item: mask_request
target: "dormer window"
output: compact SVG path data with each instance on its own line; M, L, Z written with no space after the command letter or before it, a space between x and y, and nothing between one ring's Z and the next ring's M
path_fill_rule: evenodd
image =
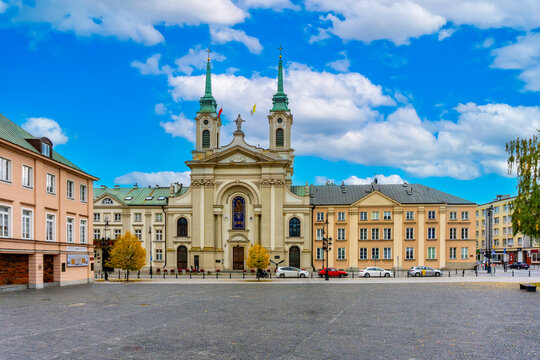
M123 200L132 200L133 198L133 196L128 196Z
M165 200L166 197L165 196L161 196L157 199L160 200Z
M50 157L50 145L46 143L42 142L42 154L48 157Z
M108 204L106 205L113 204L113 201L109 198L105 198L104 200L103 198L102 204Z
M144 199L146 200L152 200L153 198L153 196L149 196Z

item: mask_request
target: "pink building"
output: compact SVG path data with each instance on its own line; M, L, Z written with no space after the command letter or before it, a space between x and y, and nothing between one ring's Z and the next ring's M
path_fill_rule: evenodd
M30 288L42 288L46 284L68 285L93 282L93 247L90 236L92 232L92 221L90 217L93 212L92 191L94 182L97 178L86 173L52 149L53 145L48 138L36 138L11 121L0 114L0 285L13 284L26 285Z

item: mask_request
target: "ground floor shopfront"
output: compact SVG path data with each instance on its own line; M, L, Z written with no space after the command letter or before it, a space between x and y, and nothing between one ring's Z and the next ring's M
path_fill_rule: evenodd
M72 246L72 244L29 240L3 239L0 243L0 285L26 285L30 288L42 288L49 285L57 285L61 286L93 282L94 273L93 264L93 250L91 246L85 245Z

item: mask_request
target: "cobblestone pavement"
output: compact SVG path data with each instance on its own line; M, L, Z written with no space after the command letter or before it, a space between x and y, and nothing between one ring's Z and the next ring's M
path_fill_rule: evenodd
M296 284L210 284L100 284L0 293L0 359L325 359L540 359L540 293L520 292L516 283L348 283L300 282Z

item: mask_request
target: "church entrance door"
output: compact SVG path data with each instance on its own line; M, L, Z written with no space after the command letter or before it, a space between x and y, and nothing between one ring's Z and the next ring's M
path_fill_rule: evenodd
M289 266L293 267L300 268L300 251L299 247L295 246L292 246L289 250Z
M188 267L188 252L186 246L182 245L178 247L177 256L177 269L187 269Z
M233 247L233 270L243 270L244 268L244 248L242 247Z

